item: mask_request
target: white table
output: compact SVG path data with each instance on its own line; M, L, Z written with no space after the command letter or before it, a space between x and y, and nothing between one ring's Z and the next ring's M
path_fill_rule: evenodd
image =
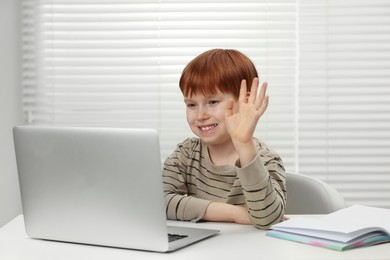
M220 234L177 251L170 253L158 253L77 244L31 239L25 234L23 216L20 215L0 229L0 260L26 259L33 260L37 259L41 260L82 259L92 259L96 260L103 259L117 260L124 259L159 259L202 260L215 259L219 260L234 259L319 259L390 259L390 243L340 252L318 247L265 236L265 231L258 230L251 226L240 225L231 223L197 223L169 221L170 225L208 228L221 230Z

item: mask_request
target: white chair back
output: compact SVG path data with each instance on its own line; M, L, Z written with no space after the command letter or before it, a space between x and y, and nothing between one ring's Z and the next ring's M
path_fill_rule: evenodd
M345 200L337 190L328 184L318 179L305 175L299 174L287 173L286 177L287 197L286 214L327 214L345 207Z

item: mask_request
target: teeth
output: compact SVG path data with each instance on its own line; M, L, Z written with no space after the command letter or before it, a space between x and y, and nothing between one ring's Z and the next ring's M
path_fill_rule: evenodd
M216 127L218 125L216 124L212 124L214 125L210 125L201 127L200 128L202 131L206 131L211 130L211 129Z

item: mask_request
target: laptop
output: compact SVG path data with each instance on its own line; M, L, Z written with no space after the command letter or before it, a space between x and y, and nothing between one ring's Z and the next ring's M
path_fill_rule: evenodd
M130 129L75 127L27 126L16 126L13 130L16 155L26 233L32 238L123 248L162 252L173 251L203 239L213 236L220 231L216 230L167 226L162 179L162 172L158 133L152 129ZM169 237L177 240L169 242Z

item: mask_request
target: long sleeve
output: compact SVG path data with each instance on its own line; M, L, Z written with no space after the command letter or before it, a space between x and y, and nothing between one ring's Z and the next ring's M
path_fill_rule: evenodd
M208 206L211 201L209 200L198 198L194 196L189 196L189 191L186 185L191 185L188 181L187 174L188 176L188 167L191 167L189 150L191 150L191 142L185 142L178 145L176 149L166 160L164 164L163 174L164 192L167 218L175 220L184 220L197 221L202 218Z
M214 201L240 206L247 207L254 226L261 229L267 229L273 224L279 222L284 213L286 196L285 179L285 173L282 161L278 155L270 150L267 146L256 139L258 151L256 158L244 168L232 165L217 166L212 163L209 156L207 147L197 138L191 138L178 145L174 152L167 158L164 164L163 175L166 209L167 219L197 221L203 217L209 204Z
M285 171L280 157L275 154L269 152L265 153L263 152L269 150L260 150L252 163L243 168L237 168L237 174L240 180L245 199L252 222L257 228L263 229L267 229L272 225L279 222L283 216L285 208L286 200Z

